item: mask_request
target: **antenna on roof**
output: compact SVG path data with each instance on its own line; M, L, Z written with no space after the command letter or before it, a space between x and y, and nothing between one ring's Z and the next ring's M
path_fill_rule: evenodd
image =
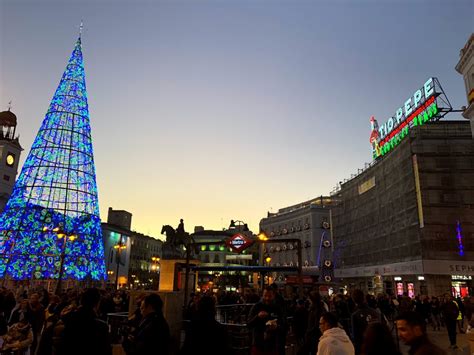
M12 100L11 99L8 103L8 111L11 111L12 104Z

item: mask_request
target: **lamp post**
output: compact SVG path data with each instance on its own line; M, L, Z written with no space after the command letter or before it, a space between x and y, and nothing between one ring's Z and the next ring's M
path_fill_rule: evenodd
M122 240L122 236L120 236L120 238L118 242L114 247L115 250L116 248L116 262L117 266L116 271L115 285L115 289L118 289L119 283L118 284L119 278L119 269L121 260L121 256L122 250L126 249L126 245L124 244Z
M153 279L155 283L156 281L156 273L158 273L160 268L159 261L160 263L160 257L156 256L152 256L151 261L152 259L152 264L151 269L154 274L153 273L152 281Z
M77 235L73 234L69 234L65 232L60 227L56 227L51 230L56 234L56 235L59 240L62 240L62 248L60 256L60 265L58 281L56 287L55 294L58 295L60 294L62 286L62 281L64 270L64 259L65 259L67 243L68 241L72 242L77 239ZM48 232L50 228L44 227L42 232Z

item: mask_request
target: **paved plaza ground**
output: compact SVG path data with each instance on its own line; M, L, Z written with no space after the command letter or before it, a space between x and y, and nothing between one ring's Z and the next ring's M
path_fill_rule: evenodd
M456 350L449 349L449 344L450 346L448 335L446 328L441 328L441 331L433 331L430 329L428 329L428 335L430 340L438 346L444 350L446 350L447 355L471 355L469 348L468 340L466 334L457 334L457 344L460 349ZM401 344L401 348L403 355L408 354L408 347Z

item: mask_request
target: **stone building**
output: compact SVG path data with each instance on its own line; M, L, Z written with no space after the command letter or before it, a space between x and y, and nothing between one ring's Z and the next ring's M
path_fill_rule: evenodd
M226 289L231 292L246 286L253 281L251 272L245 271L215 271L211 268L224 268L228 266L244 266L257 265L258 259L258 249L253 245L239 253L232 251L230 247L225 244L199 245L199 252L195 257L199 262L200 267L209 268L209 271L199 271L197 283L200 289ZM202 227L195 227L195 232L191 235L196 243L216 243L227 240L238 233L243 235L250 240L254 240L255 236L248 228L246 224L231 223L231 227L222 231L210 230L206 230Z
M332 211L332 221L334 244L335 275L343 287L363 289L372 293L380 292L439 295L449 292L465 295L473 286L471 280L474 275L474 143L468 121L438 121L411 128L408 134L394 149L352 179L342 184L336 195L340 202Z
M282 243L269 243L264 246L263 255L270 258L269 266L298 266L298 259L297 244L283 240L288 239L299 239L301 243L301 254L303 274L307 275L303 281L308 284L320 281L331 282L333 273L332 258L332 250L330 230L330 208L336 202L333 198L321 196L295 205L279 209L277 213L268 213L267 218L263 218L260 223L260 229L272 240L282 240ZM275 282L297 283L297 279L289 278L282 273L275 273Z
M131 231L132 214L123 210L114 210L109 207L107 223L102 223L102 227L106 268L108 277L108 284L111 286L117 283L119 287L142 288L150 288L157 289L158 285L160 266L159 262L162 254L162 241L135 231Z
M472 135L474 139L474 32L468 40L462 50L461 48L459 61L455 68L463 77L465 85L467 100L467 105L464 110L463 115L465 118L470 120L471 124Z

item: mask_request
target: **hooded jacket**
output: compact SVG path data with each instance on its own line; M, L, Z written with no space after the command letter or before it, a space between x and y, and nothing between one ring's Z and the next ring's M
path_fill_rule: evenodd
M338 327L334 327L329 329L324 332L319 341L317 355L354 355L355 353L354 347L351 341L344 330Z

